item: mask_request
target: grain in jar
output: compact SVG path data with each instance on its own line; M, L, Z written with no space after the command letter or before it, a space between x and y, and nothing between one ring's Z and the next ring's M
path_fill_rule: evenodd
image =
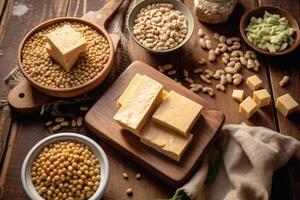
M194 8L195 14L199 20L208 23L214 24L223 23L227 21L234 9L237 2L237 0L194 0Z

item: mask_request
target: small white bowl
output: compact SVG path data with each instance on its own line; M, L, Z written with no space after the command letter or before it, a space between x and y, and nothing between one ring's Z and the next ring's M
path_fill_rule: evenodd
M53 135L49 136L40 141L30 150L25 159L22 166L21 173L21 178L23 187L26 193L30 199L35 200L43 200L43 198L39 195L34 186L32 182L31 175L31 170L32 164L35 159L42 149L49 144L54 143L58 141L68 140L72 140L87 145L90 149L96 156L99 160L101 169L101 179L100 184L98 188L94 194L88 199L93 200L97 200L102 198L107 187L109 179L109 165L107 157L103 150L96 142L89 138L80 134L72 133L60 133Z

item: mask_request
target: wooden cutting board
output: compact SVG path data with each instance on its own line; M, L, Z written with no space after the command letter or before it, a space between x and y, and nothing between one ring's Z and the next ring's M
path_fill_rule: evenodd
M131 158L171 185L179 185L185 181L196 167L200 159L202 153L222 124L224 120L224 116L220 111L207 109L208 100L201 97L185 88L173 80L164 75L148 65L140 61L136 61L130 65L104 94L100 98L90 110L85 117L85 121L88 128L97 135L108 141L112 145ZM124 130L112 119L117 110L116 101L123 92L133 77L137 73L144 74L161 83L167 91L173 90L203 105L204 107L202 114L198 121L193 128L191 132L194 136L193 141L183 155L181 161L179 162L174 161L151 148L141 143L138 137L128 131Z

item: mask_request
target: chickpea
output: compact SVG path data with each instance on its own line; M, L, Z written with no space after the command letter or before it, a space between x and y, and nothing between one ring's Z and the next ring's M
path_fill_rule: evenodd
M100 33L88 26L77 22L62 22L46 28L45 28L34 34L25 42L22 51L22 62L24 70L33 80L47 87L56 88L71 88L87 82L96 77L99 73L103 69L109 58L110 50L109 44L106 38ZM87 42L87 51L81 55L70 72L67 72L49 56L45 48L47 41L45 35L66 24L69 24L85 38ZM84 72L85 73L74 73L76 70ZM81 80L79 81L71 81L72 80Z
M32 181L38 193L45 199L87 199L93 195L99 186L100 176L100 166L99 161L94 154L90 151L89 147L74 141L62 141L54 144L50 144L42 149L42 150L32 164L31 173Z

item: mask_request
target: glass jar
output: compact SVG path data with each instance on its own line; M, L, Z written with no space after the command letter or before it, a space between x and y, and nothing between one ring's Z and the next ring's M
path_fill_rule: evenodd
M204 22L213 24L222 23L226 22L230 16L236 6L237 0L194 0L194 6L195 14L199 20Z

